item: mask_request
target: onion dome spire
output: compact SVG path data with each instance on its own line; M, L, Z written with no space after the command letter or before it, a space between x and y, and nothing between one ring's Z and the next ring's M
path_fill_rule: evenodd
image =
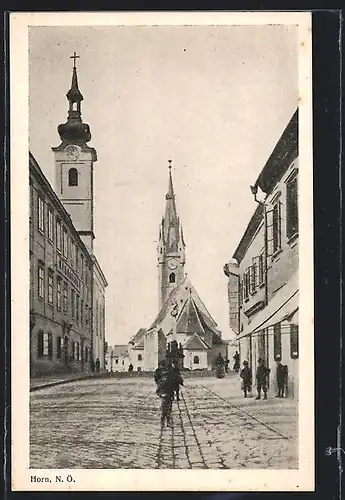
M76 63L76 59L80 57L74 51L74 55L69 57L74 60L71 87L66 96L69 103L67 122L58 126L58 132L62 141L64 144L75 143L82 145L91 140L90 126L82 122L81 115L81 102L84 98L78 87L78 81Z

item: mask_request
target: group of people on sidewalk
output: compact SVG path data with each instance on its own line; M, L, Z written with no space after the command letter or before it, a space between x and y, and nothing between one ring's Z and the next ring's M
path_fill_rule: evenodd
M268 382L271 369L265 365L263 358L258 358L258 365L256 371L256 383L257 395L255 399L257 400L261 399L261 392L263 392L263 399L267 399ZM284 398L286 394L288 374L287 366L281 363L281 359L277 356L276 360L277 368L276 366L277 398ZM241 386L245 399L252 389L252 371L247 360L243 361L243 362L243 367L240 373L240 377L242 380Z

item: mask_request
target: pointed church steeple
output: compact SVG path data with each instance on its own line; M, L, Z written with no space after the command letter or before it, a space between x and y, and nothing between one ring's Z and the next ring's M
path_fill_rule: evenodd
M163 233L164 241L166 248L166 252L178 252L179 248L179 244L181 239L180 234L180 224L176 209L174 189L173 185L171 169L172 169L171 160L169 160L169 176L168 191L166 195L166 201L165 216L163 219Z
M78 81L76 63L76 59L80 57L75 54L71 57L74 61L72 73L72 81L70 90L67 92L66 96L69 103L67 122L58 126L58 132L62 141L63 145L72 144L87 145L85 144L91 140L90 126L82 122L81 113L81 102L84 98L78 87Z
M185 251L185 245L182 228L176 209L175 196L171 169L172 171L171 160L169 160L169 173L168 190L166 196L165 214L162 219L159 231L159 241L157 249L158 253L159 281L159 306L162 307L167 296L170 292L184 277Z

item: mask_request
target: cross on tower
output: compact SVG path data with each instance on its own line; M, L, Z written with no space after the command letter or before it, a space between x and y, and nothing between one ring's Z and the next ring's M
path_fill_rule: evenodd
M76 52L74 52L74 54L71 56L69 57L72 59L74 59L74 68L76 68L76 59L79 58L80 58L80 56L76 54Z

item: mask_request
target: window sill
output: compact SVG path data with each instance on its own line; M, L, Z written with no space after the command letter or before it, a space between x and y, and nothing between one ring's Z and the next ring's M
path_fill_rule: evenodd
M259 287L261 289L265 287L265 283L264 282L260 284Z
M299 236L299 235L298 231L297 233L295 233L288 239L287 243L290 245L296 241Z
M249 302L249 297L247 298L245 298L244 301L245 303Z
M257 294L257 290L253 290L255 291L251 292L251 296L255 296L253 295Z
M44 230L39 228L38 226L38 233L40 233L43 237L44 235Z

